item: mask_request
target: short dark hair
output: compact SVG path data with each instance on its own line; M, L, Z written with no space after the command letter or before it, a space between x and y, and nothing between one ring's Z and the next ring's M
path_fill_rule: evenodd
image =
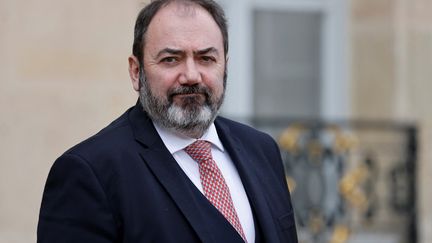
M133 48L132 50L133 54L139 61L142 65L143 55L143 51L145 44L145 36L149 25L151 21L158 11L162 8L170 3L174 2L185 3L190 3L195 4L202 7L212 16L216 23L219 27L222 34L223 39L224 53L226 57L228 53L228 36L227 23L224 11L219 4L212 0L153 0L150 4L146 5L139 13L136 20L134 33L134 37Z

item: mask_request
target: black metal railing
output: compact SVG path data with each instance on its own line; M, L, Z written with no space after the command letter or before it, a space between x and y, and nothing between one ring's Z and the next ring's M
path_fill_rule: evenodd
M348 121L326 122L318 120L298 120L283 118L254 118L251 123L255 127L272 135L279 143L286 171L287 180L291 191L300 241L305 242L329 242L333 243L352 242L417 242L416 223L416 173L417 151L417 130L415 125L381 121Z

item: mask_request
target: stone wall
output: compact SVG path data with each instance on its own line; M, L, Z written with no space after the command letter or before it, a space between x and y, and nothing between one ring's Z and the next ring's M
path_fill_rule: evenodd
M138 1L87 1L83 0L69 1L46 0L40 1L33 0L27 1L0 0L0 109L2 113L0 123L0 242L11 243L36 242L36 226L43 188L50 167L55 159L68 148L99 130L128 107L134 105L137 96L132 88L127 70L127 58L130 54L133 37L133 27L137 12L143 4Z

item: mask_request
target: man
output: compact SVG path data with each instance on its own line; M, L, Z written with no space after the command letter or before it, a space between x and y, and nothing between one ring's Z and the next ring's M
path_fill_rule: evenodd
M133 54L129 59L129 70L133 87L139 94L139 103L97 134L69 150L54 163L47 180L41 207L38 229L38 242L88 242L94 243L121 242L125 243L158 242L297 242L293 213L280 156L276 143L267 135L241 124L217 116L225 91L228 36L224 13L213 0L155 0L141 11L136 21Z

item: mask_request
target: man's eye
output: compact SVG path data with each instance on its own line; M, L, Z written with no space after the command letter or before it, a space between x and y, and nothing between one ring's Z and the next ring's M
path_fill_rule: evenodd
M211 56L202 56L201 59L202 61L207 62L214 62L215 60L216 59Z
M161 62L168 63L173 63L177 62L177 58L175 57L166 57L162 59Z

